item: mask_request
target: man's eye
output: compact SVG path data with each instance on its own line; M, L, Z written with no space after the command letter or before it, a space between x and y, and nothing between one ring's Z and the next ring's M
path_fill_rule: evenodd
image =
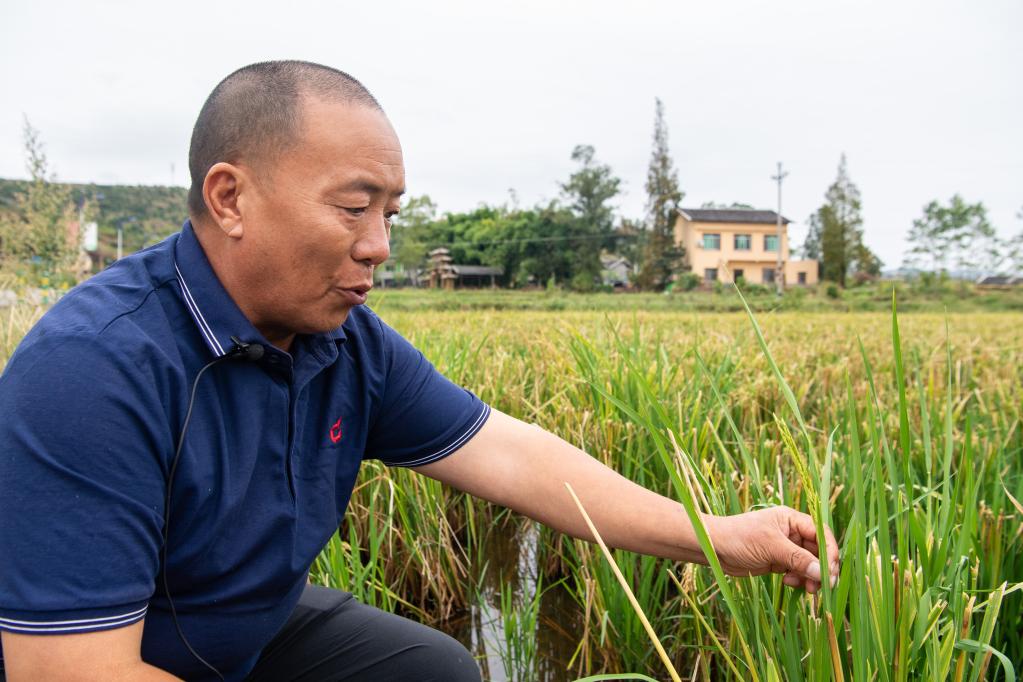
M367 207L340 207L350 214L357 217L364 215Z

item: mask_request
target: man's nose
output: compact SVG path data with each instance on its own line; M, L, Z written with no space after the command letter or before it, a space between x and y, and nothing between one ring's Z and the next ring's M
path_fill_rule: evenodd
M355 260L362 261L374 266L379 265L388 259L390 253L388 224L382 215L379 220L374 222L372 226L368 226L364 232L354 244L352 256Z

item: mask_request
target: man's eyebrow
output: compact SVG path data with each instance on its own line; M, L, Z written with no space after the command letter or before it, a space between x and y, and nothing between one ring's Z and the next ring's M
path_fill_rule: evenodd
M385 192L385 189L374 181L365 179L357 179L338 187L337 191L361 191L373 194L381 194ZM402 196L407 192L404 186L394 193L394 196Z

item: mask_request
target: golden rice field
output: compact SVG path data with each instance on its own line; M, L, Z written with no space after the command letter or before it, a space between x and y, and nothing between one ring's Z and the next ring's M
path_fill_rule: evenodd
M782 587L779 577L729 579L718 571L615 551L616 559L681 679L764 681L1013 680L1023 657L1023 313L904 314L868 313L757 313L762 338L747 314L656 311L471 311L389 308L385 300L377 312L414 342L445 374L499 409L553 431L632 479L679 501L691 512L735 513L764 505L789 504L836 528L843 562L837 585L814 597ZM363 600L442 627L462 639L478 656L487 680L672 679L599 550L404 470L391 471L373 461L364 467L344 525L313 567L313 580L353 592ZM2 313L0 364L39 311L17 309Z

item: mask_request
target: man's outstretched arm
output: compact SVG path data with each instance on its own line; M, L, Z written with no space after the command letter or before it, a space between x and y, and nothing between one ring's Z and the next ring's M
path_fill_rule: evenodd
M579 449L546 431L494 410L486 424L466 445L444 459L416 468L420 472L473 495L510 508L573 537L594 540L564 484L570 482L602 536L610 546L676 560L707 563L682 504L633 483ZM784 583L793 587L801 586L814 593L819 587L816 532L810 516L786 507L777 507L731 516L707 516L703 518L725 571L733 575L758 575L770 572L785 573ZM829 528L826 539L830 575L838 575L838 545Z
M41 634L21 634L4 631L1 636L6 665L6 678L8 682L93 682L121 680L128 682L172 682L180 679L143 661L140 654L144 620L115 629L76 634L45 635Z

